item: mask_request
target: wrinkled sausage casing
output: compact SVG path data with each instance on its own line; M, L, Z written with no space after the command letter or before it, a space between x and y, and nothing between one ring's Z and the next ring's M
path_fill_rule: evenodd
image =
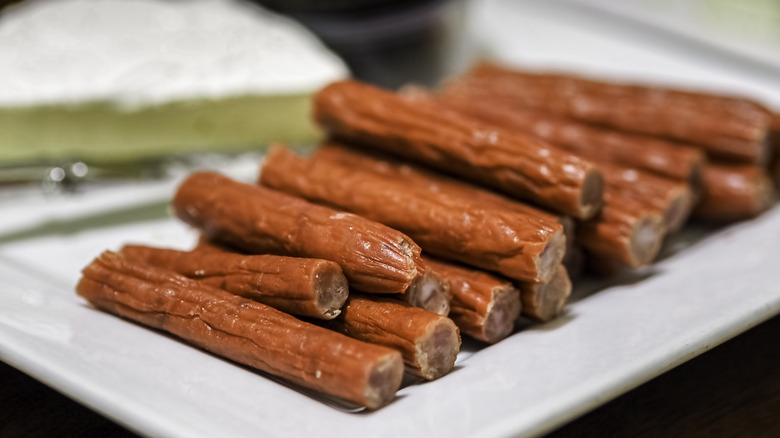
M260 254L270 253L332 260L340 265L351 287L369 293L404 293L415 278L424 273L424 265L420 255L420 248L408 236L386 226L356 215L309 203L301 199L267 188L236 182L214 172L198 172L186 179L179 188L173 200L174 211L180 219L199 228L208 239L227 244L251 253Z
M430 253L457 260L518 279L546 281L550 273L549 266L555 266L562 258L565 245L561 224L463 197L429 190L425 187L409 185L397 179L319 158L316 154L308 159L299 157L287 149L275 148L267 155L260 177L263 184L312 201L333 205L364 216L405 232Z
M334 82L317 93L314 102L314 119L331 135L357 143L364 147L379 149L497 189L517 198L530 200L556 212L581 218L590 218L598 212L602 201L602 179L598 168L590 162L561 151L532 136L508 132L440 106L408 101L401 96L353 81Z
M490 96L592 124L610 127L618 130L668 138L703 147L712 157L754 164L765 162L768 154L768 137L771 121L771 112L751 100L655 87L602 82L564 75L527 73L482 62L473 69L468 74L450 83L449 87L467 87L478 90L484 96Z
M216 354L280 377L293 383L371 408L378 408L392 400L401 382L404 362L397 351L384 347L365 343L299 320L287 314L262 304L201 283L170 271L131 261L116 253L105 252L86 267L76 289L77 293L100 309L170 333Z
M487 273L455 265L451 263L426 257L429 268L448 280L453 294L450 316L453 320L464 333L476 339L490 343L495 343L508 336L513 330L515 321L520 313L521 305L519 292L510 282Z
M322 319L331 319L338 315L347 298L348 284L338 264L329 260L269 255L247 255L207 248L202 245L189 252L138 245L126 245L119 251L122 255L132 260L170 270L243 297L252 299L288 313Z

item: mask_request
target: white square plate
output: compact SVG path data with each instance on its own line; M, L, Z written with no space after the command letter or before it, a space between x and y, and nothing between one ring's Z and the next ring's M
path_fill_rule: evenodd
M600 285L583 284L565 315L552 323L523 330L496 345L481 349L467 343L454 371L437 381L405 387L393 403L377 412L348 413L311 398L252 371L203 352L164 335L92 309L73 292L81 268L102 251L130 242L187 248L194 242L195 234L174 220L160 216L174 183L110 188L75 197L52 200L33 198L3 204L0 225L0 358L16 367L136 431L153 436L212 437L216 436L333 437L481 436L532 435L546 431L622 393L780 312L780 209L776 207L761 218L709 233L693 230L670 241L671 252L660 262L594 294ZM472 22L482 42L495 58L537 67L575 68L588 72L740 92L758 97L780 109L780 77L730 64L719 65L710 58L694 60L696 54L642 46L641 41L592 29L575 14L537 2L491 1L476 2Z
M130 187L103 190L59 202L70 211L81 211L80 216L64 215L56 221L30 221L28 226L0 235L0 277L0 358L139 433L157 436L300 436L311 433L324 437L399 436L498 436L510 433L524 435L546 430L594 407L779 312L780 207L757 219L709 234L693 229L666 245L675 251L653 267L621 278L610 287L584 283L565 315L550 324L525 329L496 345L484 348L467 342L454 371L437 381L405 387L392 404L376 412L350 413L304 395L252 371L199 350L170 337L95 310L73 292L81 268L104 249L117 249L127 241L182 248L195 244L195 233L172 218L143 219L143 211L152 217L164 215L164 198L126 205L116 201L109 207L89 207L98 200L132 199ZM163 183L158 190L136 189L161 195L173 186ZM51 202L37 206L42 213L51 210Z

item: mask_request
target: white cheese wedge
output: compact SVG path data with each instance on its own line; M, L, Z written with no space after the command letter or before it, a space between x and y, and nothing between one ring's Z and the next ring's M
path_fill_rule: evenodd
M239 0L30 0L4 10L0 18L0 162L78 157L95 161L125 160L202 149L246 147L276 141L300 141L312 138L315 132L309 119L309 96L323 85L349 75L344 63L326 49L316 38L296 23Z

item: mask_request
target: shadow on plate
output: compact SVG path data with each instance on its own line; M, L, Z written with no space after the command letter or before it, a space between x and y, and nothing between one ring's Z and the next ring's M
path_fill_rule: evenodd
M658 267L651 265L645 267L634 269L625 268L612 276L607 278L591 275L587 275L577 282L573 289L567 305L586 299L591 296L608 288L638 284L662 272Z
M522 316L517 321L515 327L515 332L522 331L550 331L555 330L573 321L577 317L568 308L564 308L561 314L547 322L541 323Z
M698 223L687 226L678 232L666 237L662 248L659 254L656 258L655 263L657 263L672 257L677 254L682 252L691 247L709 238L722 235L718 232L724 228L711 225Z

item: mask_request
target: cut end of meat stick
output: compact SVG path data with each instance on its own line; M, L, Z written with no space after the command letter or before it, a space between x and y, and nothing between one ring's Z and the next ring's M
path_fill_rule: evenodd
M677 191L672 195L667 208L664 212L663 220L669 232L678 231L685 223L692 211L695 203L695 196L690 188L686 186Z
M348 283L345 276L341 272L328 269L323 269L315 274L314 285L314 293L316 305L320 311L323 319L332 319L339 315L348 297L349 290Z
M767 167L771 161L773 154L774 150L773 139L773 132L770 130L766 135L763 140L758 143L757 150L758 150L755 164L763 167Z
M556 273L556 268L563 260L566 250L566 237L561 229L551 237L547 245L539 256L536 261L537 267L537 276L540 282L548 282Z
M580 196L578 218L585 220L593 217L599 212L603 205L603 201L604 181L601 172L597 170L591 170L586 176L583 184Z
M494 288L492 292L492 299L485 316L481 339L490 343L494 343L510 335L514 327L514 322L520 314L521 308L521 302L518 298L519 291L510 285Z
M691 166L691 170L687 181L691 191L694 197L694 201L698 199L701 195L703 187L703 174L704 160L696 163Z
M628 264L632 267L639 267L650 263L654 260L661 248L665 231L663 219L656 215L647 215L640 218L635 225L631 235L628 247Z
M387 404L394 399L396 393L402 382L404 371L404 367L403 360L400 354L392 354L378 361L370 371L364 393L366 409L377 409Z
M620 198L609 199L600 217L593 220L580 223L577 229L577 241L584 249L600 258L610 259L634 268L650 263L659 252L666 230L662 215L652 209L648 210L644 204L623 202Z
M550 321L559 315L569 298L572 288L572 284L565 268L562 265L557 268L555 276L548 283L520 283L519 286L521 293L523 315L542 322Z
M421 308L428 311L444 316L448 315L450 308L450 303L451 295L449 283L443 279L433 271L427 269L424 274L416 278L411 284L405 293L400 297L403 301L412 306Z
M758 180L756 187L756 208L757 214L766 210L771 206L774 201L775 195L775 188L770 178L766 177Z
M459 332L453 321L447 318L440 318L430 324L426 334L418 338L415 346L416 356L420 367L419 371L423 378L430 380L436 379L448 373L452 368L459 352L459 348L453 348L453 345L460 345Z

